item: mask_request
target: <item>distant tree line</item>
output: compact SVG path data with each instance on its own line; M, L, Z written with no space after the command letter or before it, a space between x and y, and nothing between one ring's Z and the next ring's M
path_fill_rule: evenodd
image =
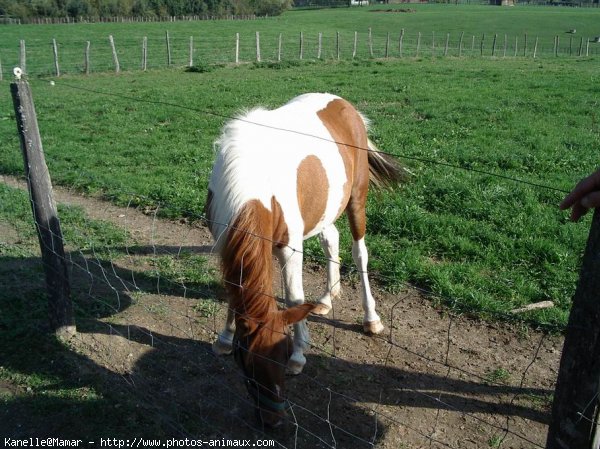
M252 14L261 15L278 15L292 6L292 0L0 0L0 16L24 19L34 17L102 17L128 16L147 17L158 17L207 14L216 15L248 15Z

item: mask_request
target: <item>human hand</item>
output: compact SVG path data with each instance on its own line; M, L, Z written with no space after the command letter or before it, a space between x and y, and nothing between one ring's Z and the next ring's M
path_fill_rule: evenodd
M561 210L564 210L572 207L571 216L571 221L578 221L580 217L584 215L590 208L600 207L600 168L598 170L580 181L575 187L563 200L559 206Z

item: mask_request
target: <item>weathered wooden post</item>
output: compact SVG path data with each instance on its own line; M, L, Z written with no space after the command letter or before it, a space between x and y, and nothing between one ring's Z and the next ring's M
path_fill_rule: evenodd
M600 387L600 289L600 209L596 209L594 215L583 259L583 263L568 322L554 397L551 422L549 427L546 449L558 449L575 448L588 449L598 447L598 415L600 408L599 395Z
M404 27L401 31L399 39L399 57L402 58L403 54L403 41L405 32Z
M171 66L172 64L172 59L170 42L170 38L168 30L165 33L166 44L167 56L167 66Z
M236 33L235 40L236 40L235 45L235 64L239 64L240 43L240 37L239 33Z
M53 52L55 69L55 73L57 77L60 77L60 71L58 57L58 49L56 39L52 39L53 48Z
M304 36L302 31L300 32L299 51L299 59L301 60L303 59L304 41Z
M278 44L277 57L277 61L280 62L281 62L282 54L282 33L279 33L278 38Z
M14 69L18 79L11 84L11 90L21 147L23 154L25 171L29 189L32 209L41 250L46 279L48 295L48 307L50 328L58 337L68 337L74 335L76 330L70 294L67 265L64 250L61 230L53 195L51 182L44 156L34 104L29 84L24 80L20 80L20 69Z
M20 55L19 60L20 68L25 75L27 73L26 66L26 47L25 40L20 40Z
M90 41L87 41L84 53L84 73L89 76L90 70Z
M260 39L260 32L258 31L256 31L256 60L257 62L261 62L261 58Z
M192 67L193 65L193 61L194 45L193 36L190 36L189 43L189 58L188 67Z
M141 67L143 71L147 71L147 36L144 36L142 42L142 62Z
M450 35L451 34L447 33L445 44L444 53L444 57L447 57L449 48L449 43Z
M120 66L116 49L113 36L109 34L109 40L110 44L115 68L115 72L118 73L120 72Z
M318 44L317 59L321 59L322 55L322 36L323 36L322 32L319 32L318 35Z

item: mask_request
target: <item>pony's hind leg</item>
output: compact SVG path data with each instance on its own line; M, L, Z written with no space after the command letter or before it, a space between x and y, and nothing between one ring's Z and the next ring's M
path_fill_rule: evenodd
M384 328L378 315L375 310L375 301L372 295L367 272L368 258L368 254L364 238L353 241L352 253L353 259L358 269L361 280L364 313L363 328L366 333L375 334L382 332Z
M302 282L302 270L303 256L302 251L297 251L292 248L296 245L276 249L276 255L282 268L286 303L287 307L304 304L304 294ZM287 370L289 374L297 375L301 372L306 362L306 359L303 353L309 342L309 333L305 319L294 324L293 351L287 365ZM296 243L302 248L302 240Z
M327 258L327 285L326 290L322 297L317 302L321 305L315 309L312 313L324 315L328 313L332 308L332 299L339 298L341 289L340 282L339 247L339 232L333 223L323 230L319 236L321 245Z
M213 352L217 355L227 355L232 353L233 347L233 340L235 329L234 316L232 308L228 308L227 316L224 329L218 336L214 342L212 346Z

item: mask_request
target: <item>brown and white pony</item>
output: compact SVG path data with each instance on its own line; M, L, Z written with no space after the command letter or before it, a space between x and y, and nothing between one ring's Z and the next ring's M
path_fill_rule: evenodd
M234 353L237 362L244 372L248 389L255 402L259 419L270 427L279 424L285 415L284 371L298 375L306 362L303 352L310 340L305 318L310 313L327 314L332 306L332 300L340 295L339 235L334 222L346 210L353 239L352 255L361 277L365 332L377 334L383 330L370 289L367 273L367 250L365 244L365 207L370 178L376 186L396 184L404 173L397 162L375 151L367 136L367 121L348 101L333 95L312 93L299 96L276 110L255 109L229 122L217 143L218 151L209 186L206 211L210 229L221 257L224 281L229 297L229 311L225 326L212 347L217 354ZM326 291L316 304L305 304L302 282L303 240L318 234L328 260ZM276 255L282 268L287 309L279 311L273 293L272 253ZM286 330L292 323L294 327L293 344Z

